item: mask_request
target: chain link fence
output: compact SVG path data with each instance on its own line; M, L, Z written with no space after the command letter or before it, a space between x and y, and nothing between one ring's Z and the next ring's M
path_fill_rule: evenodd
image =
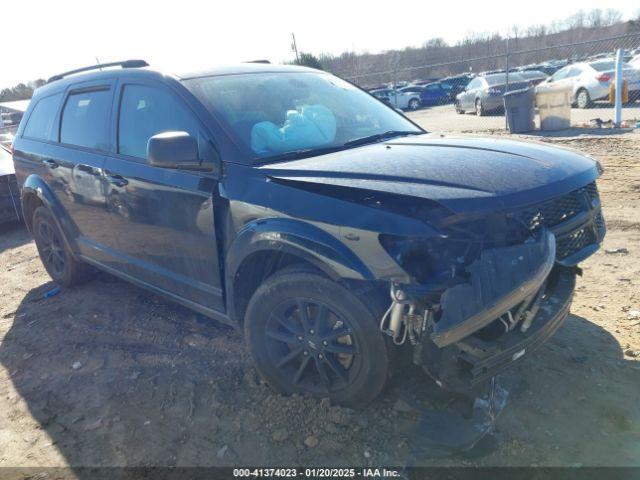
M610 37L529 48L521 48L532 42L517 38L501 40L495 53L465 58L454 58L449 61L417 66L401 66L397 61L392 69L367 72L360 66L356 75L342 74L343 77L374 93L380 98L400 108L408 108L407 95L420 98L420 107L409 115L428 129L434 131L480 131L505 129L506 125L502 106L502 94L519 88L553 84L571 88L571 125L585 127L610 126L614 117L614 110L610 100L611 86L615 76L615 58L618 48L623 50L625 64L624 75L625 83L622 116L623 126L635 127L640 118L640 31ZM473 80L482 76L487 82Z

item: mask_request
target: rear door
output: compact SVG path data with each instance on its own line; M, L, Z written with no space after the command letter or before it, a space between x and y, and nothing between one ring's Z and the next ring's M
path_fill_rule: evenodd
M114 108L117 112L114 135L115 150L106 160L105 175L108 182L107 203L111 212L111 223L118 242L123 263L127 265L128 274L150 286L218 311L223 311L219 262L214 226L214 193L217 189L217 181L214 174L153 167L146 162L146 145L151 136L168 131L184 131L198 139L200 156L208 162L218 161L212 140L204 126L178 93L163 83L150 81L146 83L123 83L118 88L118 95Z
M428 105L435 105L440 103L442 95L442 91L439 85L433 84L424 87L422 95L422 100L423 104Z
M109 149L109 127L113 94L113 82L96 82L73 85L67 92L61 114L59 132L59 147L54 148L58 154L54 155L52 169L63 181L59 184L60 190L56 194L78 228L78 243L81 254L105 264L112 262L113 237L109 227L108 216L102 172L106 153Z
M72 85L64 91L39 99L27 121L15 155L16 163L29 162L31 172L40 175L51 189L66 215L61 221L66 233L78 248L82 256L107 264L113 259L111 254L114 244L108 221L102 174L106 152L109 148L109 125L113 94L113 82L108 79L97 82L85 82Z

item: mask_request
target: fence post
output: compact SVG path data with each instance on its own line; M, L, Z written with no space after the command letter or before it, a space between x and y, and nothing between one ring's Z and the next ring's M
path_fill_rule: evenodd
M615 92L614 121L615 127L620 127L622 119L622 101L623 79L623 50L619 48L616 55L615 74Z
M506 79L505 80L505 93L509 93L509 38L507 35L506 41L505 64ZM508 129L508 121L506 109L505 107L505 129L509 130Z

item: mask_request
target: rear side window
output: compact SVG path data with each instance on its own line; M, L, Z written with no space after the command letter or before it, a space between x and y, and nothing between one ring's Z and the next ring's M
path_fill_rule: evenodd
M197 121L188 109L179 102L170 92L153 87L140 85L128 85L124 87L121 101L118 128L118 153L125 155L145 159L147 143L152 136L166 131L185 131L197 139L199 129Z
M23 134L25 137L40 140L51 140L53 136L53 128L57 112L63 95L61 93L42 98L38 101L30 115Z
M600 62L596 62L590 63L590 66L596 70L596 71L601 72L615 69L615 62L613 61L602 61Z
M70 94L65 105L62 116L60 138L62 143L106 151L108 147L108 126L111 103L111 92L107 89L74 93Z

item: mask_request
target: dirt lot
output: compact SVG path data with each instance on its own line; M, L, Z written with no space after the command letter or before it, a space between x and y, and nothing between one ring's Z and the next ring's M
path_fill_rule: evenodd
M384 395L363 411L352 411L307 398L278 396L258 381L238 333L107 275L100 275L89 283L46 299L42 295L53 287L40 262L29 234L19 224L4 228L0 242L0 466L227 465L404 465L408 458L417 416L406 403L396 403L398 396L410 400L427 380L416 370L397 377ZM543 139L548 142L581 150L601 160L606 170L599 184L609 229L603 248L584 264L571 315L556 336L533 356L502 377L510 393L509 401L498 422L500 441L496 449L479 458L454 457L438 459L417 455L413 462L420 465L640 465L640 318L633 313L640 305L640 134L586 135L570 132L569 136ZM605 251L624 248L617 254Z
M459 132L470 133L484 131L505 130L505 119L504 114L495 114L479 117L472 113L460 115L455 112L453 105L436 106L408 113L408 116L431 132ZM597 103L594 108L584 109L573 108L571 112L571 125L582 127L589 124L590 120L599 118L603 121L611 120L614 114L612 107L602 103ZM622 109L622 119L631 126L635 126L636 121L640 121L640 103L637 102ZM539 129L539 119L536 115L536 124Z

